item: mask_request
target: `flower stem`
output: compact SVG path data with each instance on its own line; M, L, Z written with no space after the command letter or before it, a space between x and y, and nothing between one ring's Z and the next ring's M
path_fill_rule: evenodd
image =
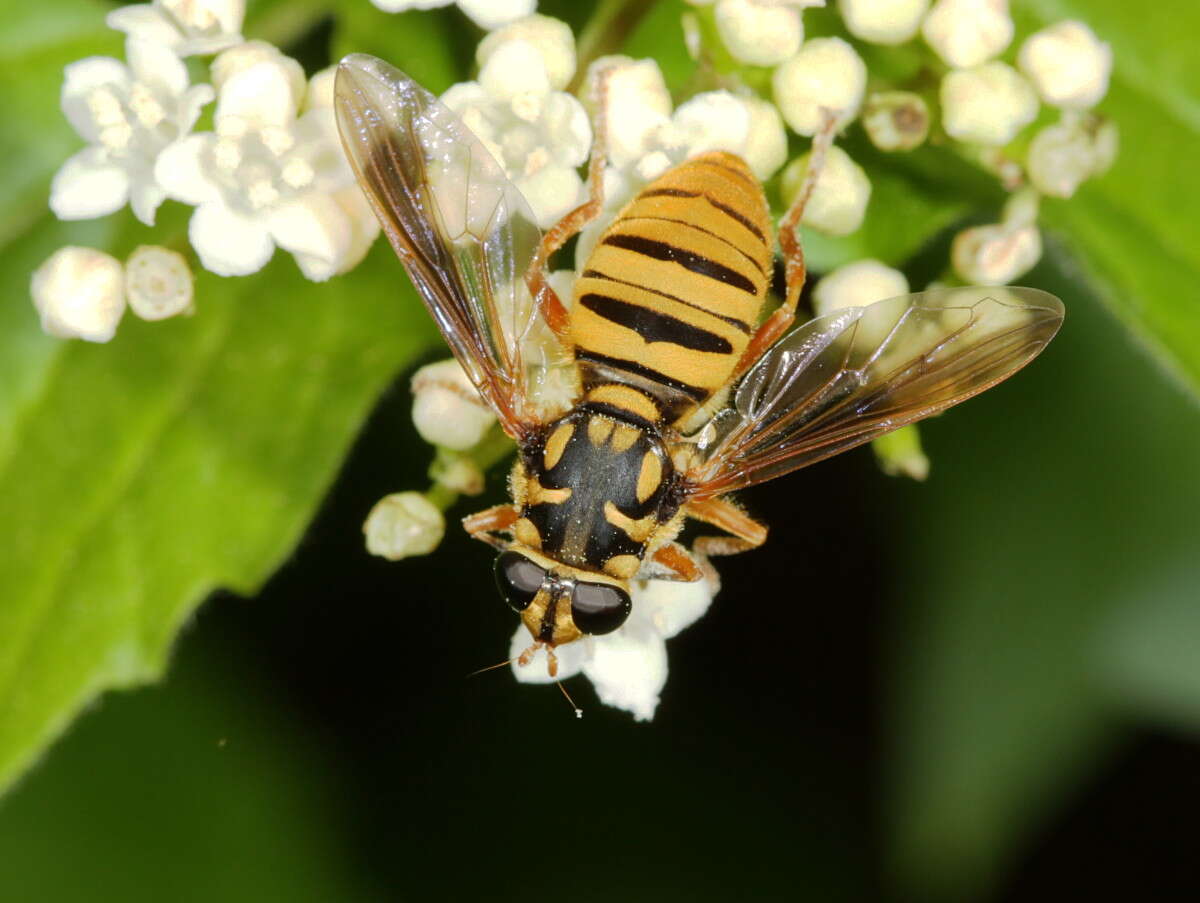
M602 0L592 17L580 34L577 44L577 65L575 74L567 90L577 95L583 85L589 65L600 57L620 51L631 33L654 4L655 0Z

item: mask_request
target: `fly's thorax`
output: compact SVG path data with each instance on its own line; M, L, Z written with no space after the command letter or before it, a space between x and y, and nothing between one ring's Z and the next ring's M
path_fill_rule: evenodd
M679 507L677 474L658 428L634 416L626 417L601 405L602 413L584 404L545 428L535 440L525 444L513 479L514 499L522 514L512 530L517 542L567 566L627 581L637 572L647 547L664 524L670 521Z

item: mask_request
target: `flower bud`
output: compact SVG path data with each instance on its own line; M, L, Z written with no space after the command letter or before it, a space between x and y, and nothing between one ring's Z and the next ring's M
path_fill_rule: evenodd
M837 236L847 235L857 230L862 224L871 191L870 182L865 172L839 147L835 145L829 148L824 165L806 205L802 218L802 223L827 234ZM782 192L789 205L800 190L806 175L811 154L805 154L792 162L782 174Z
M220 96L217 115L242 115L236 89L232 98L226 88L237 87L236 79L258 66L268 63L272 72L260 70L261 76L254 76L244 85L247 94L261 92L268 80L273 90L276 84L286 86L278 116L280 123L293 119L305 92L306 80L303 69L297 61L285 55L274 45L260 40L255 40L240 44L223 52L212 61L211 70L212 84ZM257 109L262 107L261 98L247 97L247 102Z
M630 588L635 609L641 617L648 618L656 631L665 639L672 638L703 616L709 608L718 588L707 577L693 582L660 579L636 580Z
M777 109L773 104L759 98L742 98L749 112L749 130L741 155L759 181L767 181L787 160L787 138L783 122Z
M1040 258L1042 251L1041 235L1036 225L1012 226L1004 223L967 228L955 237L951 250L952 264L958 275L968 282L981 285L999 285L1009 283L1032 268Z
M539 95L548 93L550 89L549 75L542 55L534 45L523 40L500 43L488 57L479 74L479 83L491 98L513 101L526 94Z
M1100 41L1092 30L1082 21L1067 20L1045 28L1028 37L1020 48L1018 59L1020 68L1031 80L1045 102L1054 106L1073 109L1088 109L1100 101L1107 91L1112 67L1112 52L1109 45Z
M602 57L589 68L589 82L593 82L596 72L601 68L606 71L607 103L606 121L609 159L613 167L620 169L630 165L650 151L649 144L657 129L671 119L672 101L659 67L653 59L633 60L627 57Z
M904 43L915 36L929 5L929 0L839 0L839 8L847 29L852 35L867 42L889 45Z
M536 10L536 0L457 0L457 5L476 25L485 30L492 30L529 16Z
M909 293L909 286L905 275L875 259L864 259L838 267L820 279L814 288L813 299L816 314L821 315L845 308L866 306L875 302Z
M1041 130L1035 135L1028 152L1027 169L1030 180L1037 189L1047 195L1062 198L1071 197L1082 182L1107 170L1115 158L1118 141L1117 127L1112 121L1094 116L1081 118L1071 117Z
M822 128L826 111L836 114L839 129L854 119L862 102L866 84L866 66L851 45L839 37L812 39L803 45L798 53L775 70L772 81L775 101L787 124L798 134L812 136Z
M903 91L874 92L867 98L862 115L862 124L873 144L882 151L908 151L920 146L927 138L930 122L928 106L920 95Z
M91 248L68 246L55 251L33 274L31 281L31 296L41 319L41 327L47 334L62 338L77 338L94 342L107 342L112 338L125 309L124 272L120 262L108 254Z
M979 65L1003 51L1011 42L1014 32L1014 24L1008 9L1008 0L938 0L926 17L921 29L926 41L946 63L953 67L969 67Z
M392 561L431 553L440 543L446 531L443 513L422 494L410 491L387 495L372 508L363 526L368 552Z
M192 311L193 291L193 277L185 258L177 252L158 246L139 246L128 259L125 268L125 293L129 306L138 317L151 321L164 319L178 314Z
M1037 97L1031 86L1015 69L1001 62L991 62L968 69L956 70L947 74L942 81L940 93L943 110L943 126L948 134L959 141L988 145L1003 145L1012 140L1018 132L1036 118L1038 107Z
M799 50L803 39L803 26L799 13L782 5L768 5L749 0L719 0L715 9L716 26L723 43L733 57L742 63L759 66L774 66L790 58Z
M431 444L459 451L470 448L479 442L495 420L495 416L480 398L460 365L452 358L422 367L413 377L412 390L414 395L413 421L421 437Z
M448 451L440 448L438 455L431 467L430 476L439 485L454 492L472 496L480 494L485 487L485 476L478 463L470 455Z
M541 56L552 90L564 90L574 74L576 66L575 41L570 28L566 23L548 16L535 14L507 25L485 36L476 50L476 61L481 69L502 45L516 41L524 41L531 45Z
M879 466L888 476L906 476L917 481L924 481L928 476L930 469L930 463L922 448L918 428L915 424L909 424L875 439L872 444Z

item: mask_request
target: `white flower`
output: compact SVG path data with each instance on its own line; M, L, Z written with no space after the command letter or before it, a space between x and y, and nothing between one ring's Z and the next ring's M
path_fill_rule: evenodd
M386 12L401 12L409 10L426 10L448 6L456 2L459 7L476 25L486 30L495 29L530 15L536 8L536 0L370 0L376 7Z
M131 37L160 44L181 57L200 54L205 55L215 53L242 42L241 28L245 12L245 0L154 0L150 3L121 7L109 13L105 21L109 27L126 33Z
M1107 92L1112 66L1112 52L1109 45L1100 41L1092 30L1082 21L1067 20L1045 28L1026 39L1019 50L1019 66L1032 81L1045 102L1054 106L1072 109L1087 109L1098 103Z
M929 5L929 0L839 0L838 5L848 31L861 40L879 44L894 45L908 41L916 35Z
M476 49L476 64L482 69L494 53L505 44L516 41L523 41L531 44L541 57L551 89L564 91L575 72L576 60L574 37L569 27L565 22L543 15L534 15L516 21L485 36Z
M659 67L653 59L633 60L627 57L604 57L594 63L588 73L589 82L593 81L597 70L602 67L607 73L607 152L609 164L619 170L631 169L638 160L653 150L652 143L655 132L671 118L672 101Z
M275 46L265 41L254 40L241 44L222 53L212 61L210 68L213 85L223 98L218 110L226 115L239 112L235 109L240 96L223 91L230 80L253 67L263 63L270 63L284 76L288 89L287 98L281 101L294 115L305 96L306 84L304 70L297 61L285 55ZM336 67L330 67L323 72L329 73L329 99L325 106L332 106L332 74ZM287 118L282 105L277 115L281 118ZM258 112L252 106L250 115L254 115ZM253 98L246 98L252 104L256 103Z
M759 181L767 181L787 160L787 137L782 118L774 105L759 98L740 98L749 110L748 136L741 148L740 154Z
M363 527L368 552L392 561L431 553L440 543L445 533L445 522L442 512L422 494L410 491L388 495L380 500L371 510Z
M844 308L866 306L877 301L906 294L909 290L907 279L901 272L873 259L864 259L838 267L820 279L814 288L813 297L815 310L819 316Z
M1002 52L1011 42L1014 32L1014 24L1008 9L1008 0L938 0L921 26L924 38L946 63L954 67L967 67L979 65Z
M496 420L491 410L482 400L457 360L452 358L421 367L414 375L411 386L414 397L413 420L418 432L427 443L463 452L477 444Z
M718 32L729 53L740 62L758 66L774 66L793 56L800 48L804 32L800 12L782 5L767 4L754 0L718 0L715 9L715 19Z
M130 307L136 315L143 319L153 321L192 311L193 291L193 277L186 261L179 253L160 246L139 246L128 259L125 266L125 294Z
M112 338L125 309L124 280L123 269L119 261L104 252L84 247L67 246L56 251L34 272L31 281L31 296L41 319L41 327L47 334L62 338L78 338L94 342L107 342Z
M1045 127L1034 136L1028 152L1027 169L1030 180L1037 189L1047 195L1064 198L1071 197L1083 181L1108 169L1116 156L1118 140L1117 128L1113 122L1097 117L1066 114L1059 123Z
M871 194L871 184L865 172L844 150L835 145L829 148L824 164L804 210L801 222L823 233L838 236L851 234L861 226ZM800 189L808 168L811 154L805 154L792 162L784 172L781 188L784 197L790 205Z
M1014 224L1002 223L969 228L958 234L953 241L951 255L955 271L967 282L982 285L999 285L1009 283L1032 268L1041 257L1042 243L1040 233L1035 224Z
M189 237L205 268L220 275L244 275L263 268L277 245L292 253L305 277L319 281L346 270L360 260L376 229L338 143L332 109L314 102L298 117L295 61L269 55L249 59L240 47L218 57L213 69L222 73L214 133L201 133L176 142L160 156L155 174L171 197L197 206L189 225ZM315 90L313 99L324 99L324 91Z
M502 42L488 54L477 82L457 83L442 95L442 102L458 115L500 163L532 208L539 226L548 227L584 200L584 185L576 169L587 160L592 138L589 120L583 106L569 93L553 90L544 57L534 44L521 38Z
M169 49L153 43L131 39L126 44L127 65L109 57L92 57L67 65L60 103L67 119L89 146L68 159L55 175L51 185L50 206L57 217L67 220L93 218L115 212L128 202L138 219L150 226L165 195L154 173L155 162L166 145L191 131L203 106L213 99L213 89L207 85L189 86L186 67Z
M873 144L881 150L890 152L911 150L919 146L926 140L931 122L927 104L919 94L903 91L886 91L869 95L864 106L861 119L864 128Z
M822 127L827 111L836 114L839 130L855 118L862 102L866 85L866 66L850 44L838 37L812 39L805 43L797 54L775 70L772 81L775 101L787 124L798 134L812 136Z
M1018 132L1036 118L1038 109L1037 97L1029 83L1012 67L1000 62L990 62L972 68L952 71L944 77L940 90L944 128L951 137L961 141L986 145L1003 145L1012 140Z
M520 666L514 659L532 644L529 632L524 626L518 628L510 644L513 671L519 681L527 683L547 683L582 673L592 682L601 703L630 711L638 721L652 720L667 678L668 666L665 640L676 635L704 615L717 589L706 578L692 583L651 579L635 581L631 587L633 606L630 616L621 628L611 634L585 638L555 649L559 665L557 678L548 677L545 652L540 650L526 666Z

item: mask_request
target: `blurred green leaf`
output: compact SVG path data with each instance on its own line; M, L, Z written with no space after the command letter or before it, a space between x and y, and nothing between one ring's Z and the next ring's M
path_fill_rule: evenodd
M230 652L229 637L221 637L215 653L198 660L195 654L173 675L169 689L154 689L107 701L102 710L82 719L76 730L0 808L0 846L4 851L4 867L0 872L0 898L13 901L218 901L343 901L383 899L386 895L361 873L359 854L342 828L344 816L335 781L317 738L291 720L287 697L266 692L257 673L230 664L254 660L255 652Z
M461 78L474 63L474 46L480 34L457 10L427 12L418 10L395 14L386 13L365 1L345 3L339 11L332 42L332 59L337 60L350 53L367 53L381 58L402 70L429 91L440 94Z
M1016 7L1028 29L1069 17L1084 19L1113 50L1114 68L1110 92L1098 108L1119 125L1122 146L1114 169L1066 201L1048 200L1043 207L1045 220L1069 236L1106 301L1154 355L1195 392L1200 392L1200 216L1200 174L1193 156L1182 149L1200 147L1200 56L1182 36L1200 30L1200 4L1172 4L1169 14L1151 15L1144 6L1120 0L1024 0Z
M386 244L381 243L355 272L320 285L304 281L288 255L280 253L264 272L240 280L197 274L197 316L149 325L127 315L114 342L104 347L43 336L27 294L30 274L54 249L69 242L126 251L142 241L167 243L181 231L184 209L167 204L153 232L124 214L99 222L63 224L36 212L29 201L8 224L0 282L10 303L0 307L0 521L11 526L0 556L5 598L0 618L0 788L17 776L88 701L107 688L135 685L160 676L176 633L208 592L219 585L252 594L295 545L373 401L404 364L435 341L436 333ZM29 114L16 146L4 148L16 162L0 180L0 195L6 204L38 194L37 208L44 211L46 178L80 144L63 121L56 101L61 65L110 39L97 37L104 8L71 0L73 13L53 27L57 6L21 21L30 41L7 38L0 46L8 54L1 78L10 104ZM436 44L418 30L395 35L396 48L431 71L446 64Z
M969 900L991 886L1052 812L1084 782L1118 735L1121 718L1113 686L1130 675L1131 650L1181 663L1183 632L1195 623L1194 613L1173 623L1181 635L1165 647L1166 614L1159 614L1157 629L1114 644L1114 613L1123 607L1180 614L1183 588L1200 585L1200 517L1200 420L1190 402L1135 350L1107 316L1059 245L1051 244L1045 261L1029 280L1062 296L1069 312L1062 332L1040 360L1000 388L921 428L934 467L927 484L896 486L901 506L892 512L895 535L895 652L890 677L891 865L898 883L916 899ZM1161 685L1166 663L1154 674L1141 668L1142 686Z

